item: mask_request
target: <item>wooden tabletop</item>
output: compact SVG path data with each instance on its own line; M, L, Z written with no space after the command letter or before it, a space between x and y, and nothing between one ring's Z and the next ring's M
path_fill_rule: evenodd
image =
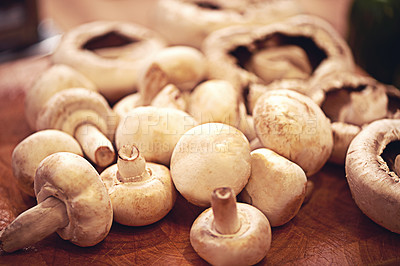
M343 166L327 164L320 172L311 178L316 186L309 202L303 206L297 216L286 225L272 229L272 246L267 256L259 265L280 265L284 264L307 265L400 265L400 236L385 229L374 223L359 210L352 199L346 180ZM0 265L61 265L65 264L72 265L80 264L109 265L200 265L206 264L193 250L189 241L189 232L192 222L204 210L190 204L179 196L173 210L163 219L155 224L143 227L129 227L114 223L106 239L94 247L81 248L61 239L56 233L29 248L10 254L0 251ZM34 57L0 65L0 230L4 227L21 212L35 204L35 200L22 194L16 186L11 169L11 155L15 146L32 132L29 128L24 115L24 95L38 75L50 65L47 58Z

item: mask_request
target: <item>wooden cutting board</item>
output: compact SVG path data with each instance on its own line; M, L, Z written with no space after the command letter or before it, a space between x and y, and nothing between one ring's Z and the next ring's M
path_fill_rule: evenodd
M302 207L297 216L284 226L272 229L272 246L267 256L259 265L280 265L284 264L307 265L363 265L367 264L380 265L400 265L400 236L385 229L374 223L359 210L352 199L346 180L343 166L328 164L319 173L310 178L314 181L315 189L310 201ZM31 247L11 254L0 252L0 265L44 265L74 265L78 264L113 265L200 265L207 264L193 251L189 239L189 231L192 223L204 209L189 204L180 195L173 210L162 220L152 225L143 227L130 227L114 224L107 238L95 247L81 248L63 240L55 233ZM24 116L24 92L29 89L32 83L50 64L48 58L34 57L0 65L0 230L4 227L21 212L35 204L35 200L24 195L17 188L13 178L11 166L11 155L15 146L32 132L29 128Z

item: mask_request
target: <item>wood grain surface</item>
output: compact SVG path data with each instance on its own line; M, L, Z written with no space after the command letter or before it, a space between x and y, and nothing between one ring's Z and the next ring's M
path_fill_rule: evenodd
M272 230L272 246L267 256L260 265L389 265L400 265L400 236L385 229L374 223L359 210L352 199L345 177L343 166L327 164L320 172L311 178L315 184L315 189L310 201L302 207L297 216L287 224ZM11 254L0 252L0 265L173 265L207 265L194 251L189 243L189 230L195 218L204 210L192 205L179 196L173 210L162 220L152 225L143 227L130 227L114 224L107 238L95 247L81 248L63 240L55 233L33 246ZM4 227L21 212L35 204L35 200L22 194L14 181L11 166L11 155L14 148L20 141L32 133L24 117L24 93L41 72L49 66L48 58L34 57L0 65L0 230Z

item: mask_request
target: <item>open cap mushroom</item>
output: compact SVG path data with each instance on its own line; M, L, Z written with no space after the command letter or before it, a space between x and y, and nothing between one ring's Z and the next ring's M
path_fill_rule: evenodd
M239 196L241 200L257 208L264 213L273 227L283 225L292 219L298 212L305 198L306 192L307 177L301 167L276 153L268 149L263 148L252 151L251 168L251 174L247 184Z
M212 32L203 42L202 49L209 62L209 78L224 79L230 82L240 92L251 84L256 83L267 84L277 79L290 78L300 78L306 80L312 78L314 74L323 75L323 72L331 72L338 68L344 70L354 70L354 63L351 51L344 39L337 33L329 23L317 17L309 15L298 15L267 25L251 25L231 26ZM340 61L342 64L332 64L331 61ZM259 63L265 61L269 64Z
M0 247L7 252L12 252L33 244L53 233L57 232L63 240L68 240L77 245L83 247L96 245L107 236L112 224L113 214L110 198L97 172L89 162L79 155L66 152L58 152L47 157L40 163L35 176L35 192L38 204L20 215L0 233Z
M225 186L231 187L236 195L243 189L249 179L251 168L251 161L249 142L242 132L233 127L226 124L216 123L207 123L195 127L187 131L179 140L173 151L170 168L173 181L177 189L187 201L199 206L210 206L210 196L213 190L218 187Z
M196 86L190 97L190 101L188 111L200 124L207 123L224 123L236 127L238 126L240 118L239 111L239 95L231 84L224 80L208 80Z
M165 46L164 40L156 33L142 26L136 24L118 21L96 21L80 25L66 32L63 36L58 46L54 52L51 58L54 63L69 65L83 74L96 84L99 90L108 100L113 102L136 90L138 77L137 74L148 57Z
M83 156L81 148L78 142L73 137L68 134L58 130L50 130L45 130L34 133L23 140L14 148L12 155L12 168L15 179L20 189L25 193L31 196L35 196L33 183L37 167L42 160L51 154L58 152L71 152Z
M367 126L354 138L349 147L347 153L345 166L347 179L353 198L355 202L362 212L375 222L393 232L400 233L400 194L398 188L400 177L399 167L400 123L400 119L381 119L373 122Z
M141 152L146 161L169 165L171 156L175 146L182 135L197 124L196 120L189 114L180 110L169 108L165 108L150 106L142 106L134 109L127 113L124 119L120 121L116 131L115 138L116 146L119 149L128 144L136 146Z
M320 170L330 157L333 145L333 138L330 120L326 116L318 105L308 97L291 90L273 90L265 93L257 102L253 114L256 133L263 146L274 151L300 166L305 172L307 176L311 176Z
M65 90L57 93L48 101L39 114L36 126L37 130L50 129L56 129L61 130L75 137L80 144L84 153L92 162L101 167L107 166L113 162L115 157L115 153L112 143L116 126L118 122L118 118L109 106L106 100L98 93L79 88Z
M361 75L356 73L344 71L337 71L318 79L313 80L311 84L315 91L321 91L325 94L321 103L321 107L324 112L331 121L334 138L334 145L332 154L329 161L340 164L344 164L347 148L351 141L361 129L361 127L373 121L387 117L388 111L388 96L386 92L387 86L380 83L371 77Z
M139 79L138 89L142 96L143 104L148 106L155 96L168 84L172 84L182 91L191 91L196 85L207 77L207 63L203 53L193 47L185 46L172 46L163 49L158 52L152 57L148 61L142 71L141 77Z
M250 205L243 203L236 203L234 191L230 188L226 187L223 187L214 189L211 196L211 207L204 211L194 222L190 231L190 242L197 254L209 263L213 265L253 265L259 262L265 257L269 250L271 245L271 228L268 219L256 208Z
M117 164L109 167L102 172L100 176L108 190L112 203L114 215L114 220L119 223L130 226L142 226L151 224L160 220L171 210L175 202L176 196L176 191L171 178L170 173L168 168L162 165L153 163L147 163L137 148L131 145L124 145L118 152L118 159Z
M40 76L29 90L27 90L25 100L25 116L31 129L36 129L36 122L38 114L47 101L56 93L62 90L79 87L94 91L98 90L92 82L76 70L68 66L57 64L52 66L44 72Z
M300 5L295 1L290 0L268 1L262 1L232 0L228 1L214 0L165 0L161 1L157 1L151 26L153 28L162 34L169 44L174 45L187 45L199 48L205 37L213 31L230 25L255 23L266 24L300 13L302 9Z

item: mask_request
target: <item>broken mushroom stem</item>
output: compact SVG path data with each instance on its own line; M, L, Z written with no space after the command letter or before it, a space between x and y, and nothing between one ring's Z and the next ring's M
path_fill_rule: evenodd
M218 188L213 191L211 199L211 204L214 216L214 224L217 231L222 234L234 234L238 232L241 226L240 221L238 217L236 200L235 195L232 189L228 187L221 187L223 188Z
M33 244L41 240L60 229L65 227L68 225L69 221L65 204L60 200L54 197L48 197L48 198L34 207L22 213L8 226L0 233L0 247L7 252L12 252Z
M115 152L113 146L111 142L97 127L92 124L88 123L84 123L77 127L75 131L74 136L81 145L84 152L89 159L97 165L101 167L105 167L113 162L115 157Z
M118 155L117 163L118 167L118 177L119 181L124 182L134 182L143 181L150 178L150 175L146 169L146 162L144 158L136 146L132 145L125 145L119 150Z

